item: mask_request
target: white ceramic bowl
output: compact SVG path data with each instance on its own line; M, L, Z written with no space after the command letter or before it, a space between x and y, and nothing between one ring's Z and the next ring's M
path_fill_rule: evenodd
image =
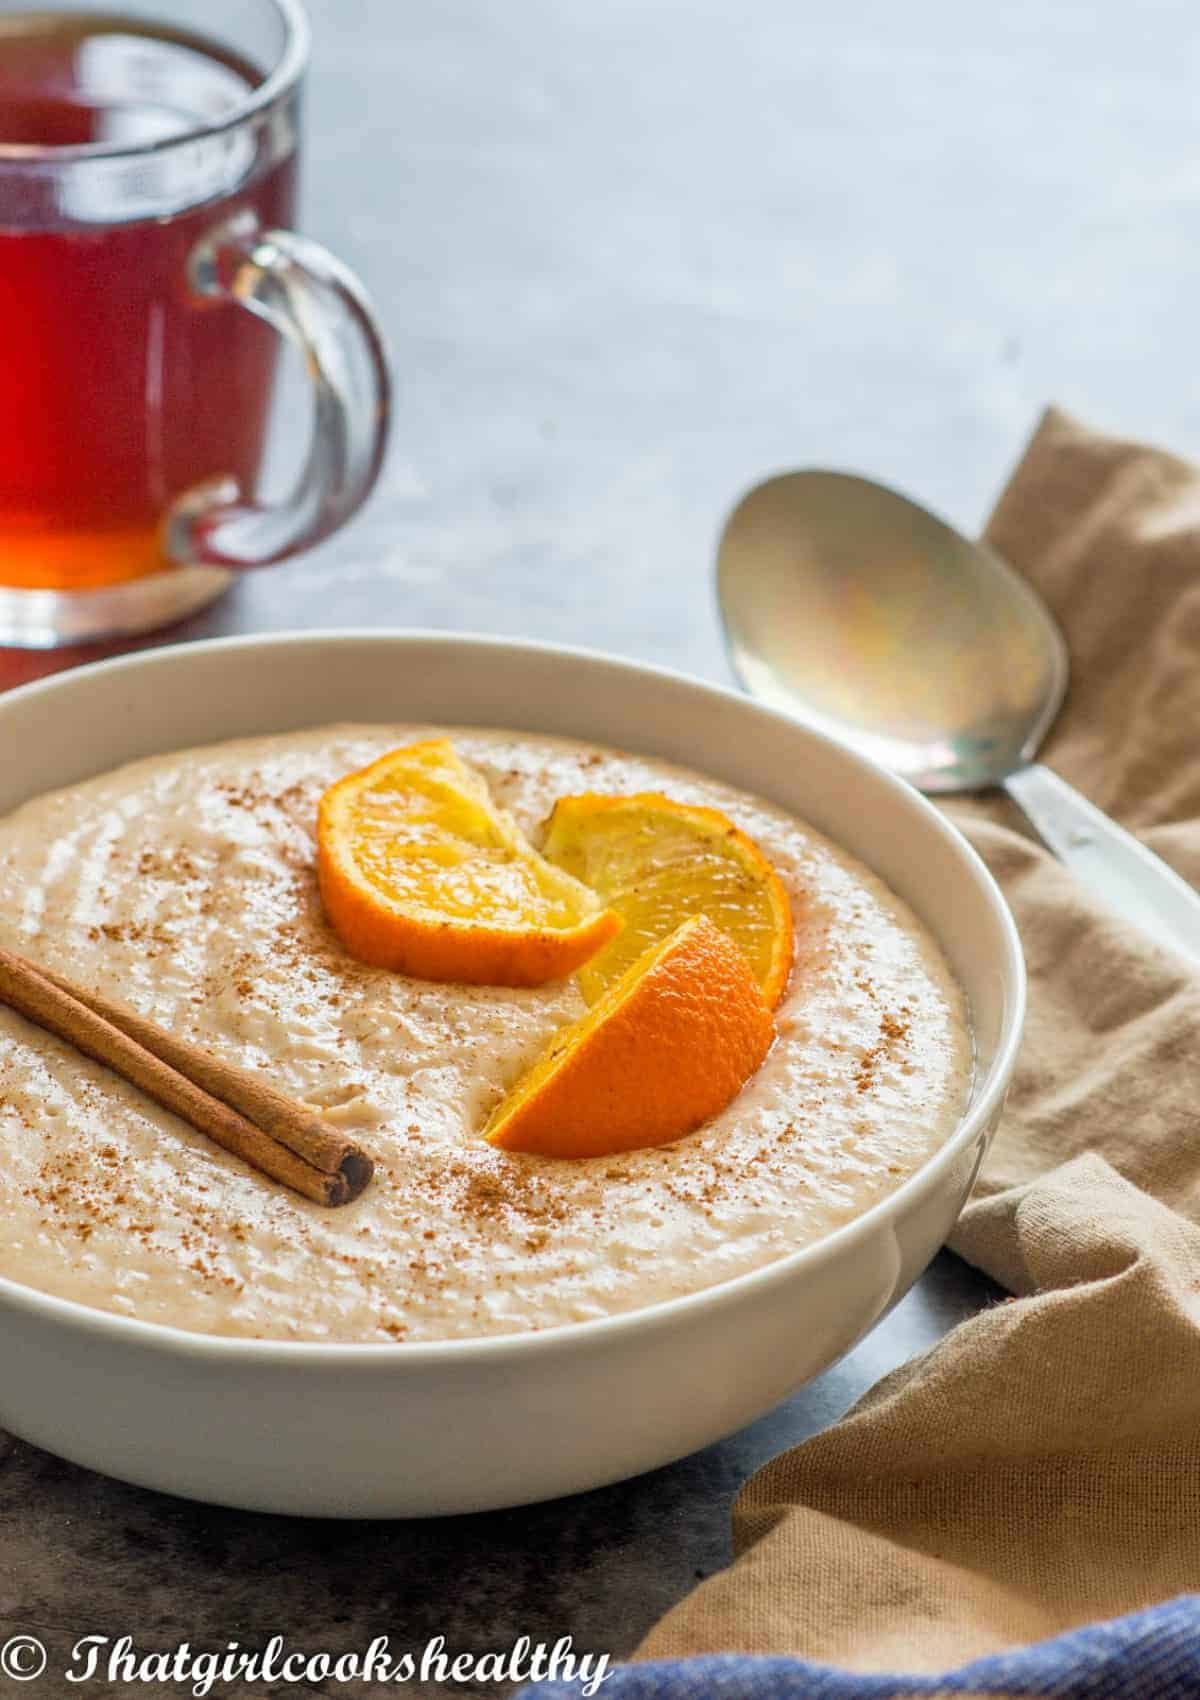
M835 743L741 697L672 674L585 652L467 637L398 632L283 635L169 647L68 673L0 697L0 814L32 795L145 755L238 735L284 731L342 719L500 725L622 746L696 767L800 813L875 869L928 923L969 997L979 1060L971 1104L951 1140L889 1198L817 1245L707 1291L621 1316L507 1338L406 1345L295 1344L200 1336L102 1313L0 1279L0 1425L64 1457L134 1483L235 1507L324 1516L430 1515L511 1506L594 1487L677 1459L757 1417L847 1351L909 1287L944 1240L968 1192L1001 1109L1022 1025L1025 975L1016 931L998 888L964 839L915 792Z

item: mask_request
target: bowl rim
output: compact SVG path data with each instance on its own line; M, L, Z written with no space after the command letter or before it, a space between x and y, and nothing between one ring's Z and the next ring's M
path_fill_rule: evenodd
M295 1341L204 1333L109 1312L48 1293L0 1275L0 1306L134 1347L155 1348L177 1358L339 1368L356 1365L387 1369L465 1365L584 1349L629 1334L670 1327L703 1311L722 1309L782 1284L868 1239L928 1193L995 1116L1004 1100L1022 1035L1027 997L1026 967L1015 921L994 876L961 831L916 789L838 739L741 692L671 668L583 646L473 632L415 627L341 628L274 631L164 644L63 670L0 694L0 729L11 706L73 690L94 677L169 664L174 659L245 649L282 649L360 644L421 646L435 644L597 663L631 678L648 677L722 700L741 713L783 726L839 754L881 781L900 806L915 812L966 866L999 927L1003 942L1004 1017L995 1056L970 1105L947 1140L899 1186L862 1213L811 1244L707 1288L607 1316L530 1331L417 1342L353 1342Z

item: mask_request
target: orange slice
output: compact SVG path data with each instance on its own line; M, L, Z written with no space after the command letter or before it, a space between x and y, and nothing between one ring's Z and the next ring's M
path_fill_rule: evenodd
M484 780L463 762L449 740L438 737L396 750L335 783L322 795L318 815L318 877L326 914L346 949L361 961L423 978L527 987L568 975L618 932L622 923L588 888L535 853L508 815L493 806Z
M793 962L793 927L788 897L776 873L752 840L717 809L686 805L654 792L618 796L582 794L559 799L547 823L542 854L596 891L625 921L622 932L580 970L579 983L586 999L592 1003L648 946L670 934L688 915L703 913L744 950L769 1007L774 1008L782 996Z
M689 918L666 939L649 948L582 1018L556 1035L544 1053L493 1113L483 1133L490 1143L507 1150L558 1157L592 1157L671 1142L691 1132L725 1108L764 1059L774 1036L774 1022L742 951L703 915Z

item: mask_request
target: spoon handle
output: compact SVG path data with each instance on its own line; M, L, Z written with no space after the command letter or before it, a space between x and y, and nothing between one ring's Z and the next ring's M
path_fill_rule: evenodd
M1167 864L1044 765L1032 764L1014 772L1004 782L1005 791L1017 802L1043 840L1069 870L1105 900L1109 907L1137 926L1166 949L1200 962L1200 895Z

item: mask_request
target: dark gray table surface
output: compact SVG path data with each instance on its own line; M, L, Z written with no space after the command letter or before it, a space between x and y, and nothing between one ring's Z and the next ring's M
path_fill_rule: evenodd
M318 0L310 109L305 226L358 268L375 295L392 341L398 384L395 448L373 504L341 535L293 565L254 575L178 638L298 626L405 623L581 642L727 679L709 580L721 517L742 488L770 470L805 463L851 466L912 489L964 526L977 526L1045 400L1055 399L1103 425L1200 451L1200 391L1191 374L1200 273L1200 18L1190 0L1018 0L988 9L939 0L850 0L822 10L771 0L741 8L706 0L523 0L519 6L450 0ZM142 1646L260 1644L275 1632L309 1648L359 1649L377 1632L411 1647L442 1633L452 1648L504 1649L521 1633L618 1654L728 1553L728 1501L755 1464L835 1418L865 1387L989 1298L983 1282L945 1255L890 1318L843 1363L748 1430L682 1463L621 1486L529 1510L432 1523L318 1525L201 1508L108 1482L0 1435L0 1633L37 1632L59 1653L82 1633L133 1634ZM82 659L0 653L0 688Z

